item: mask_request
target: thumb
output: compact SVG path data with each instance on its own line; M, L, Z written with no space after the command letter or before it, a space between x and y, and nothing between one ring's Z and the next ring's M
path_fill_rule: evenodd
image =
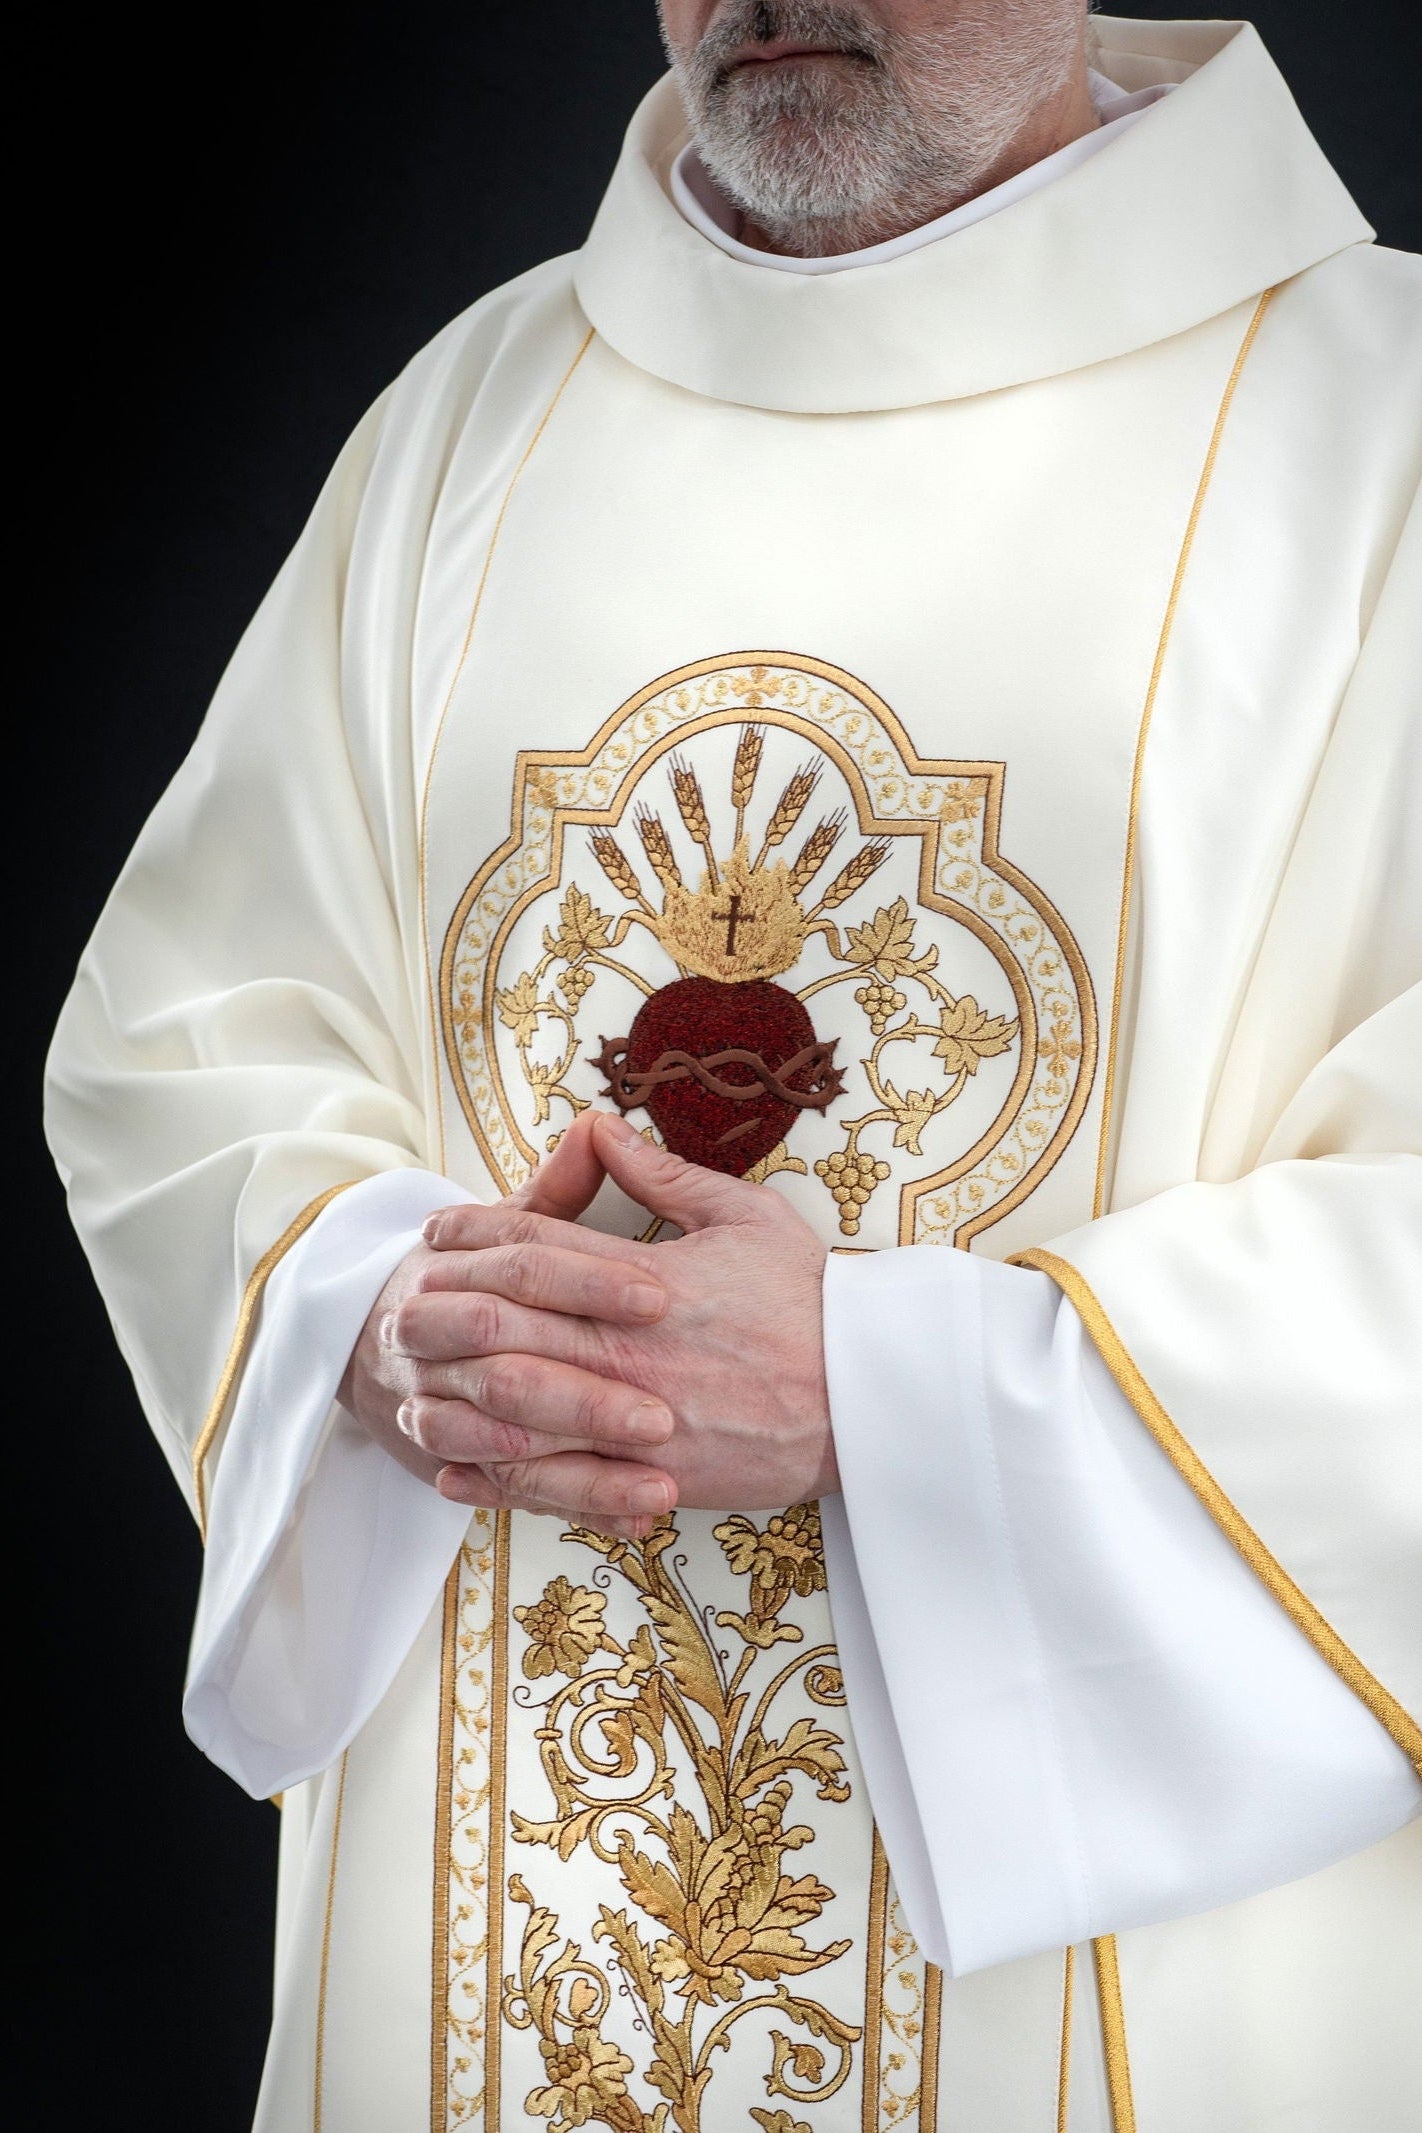
M574 1222L592 1202L603 1182L606 1172L594 1142L593 1131L598 1114L588 1111L579 1114L561 1137L555 1150L541 1163L530 1179L507 1198L503 1205L522 1207L538 1214Z
M738 1179L687 1162L669 1150L647 1142L623 1117L598 1113L591 1129L600 1166L628 1196L654 1214L689 1232L744 1219L752 1197L760 1190Z

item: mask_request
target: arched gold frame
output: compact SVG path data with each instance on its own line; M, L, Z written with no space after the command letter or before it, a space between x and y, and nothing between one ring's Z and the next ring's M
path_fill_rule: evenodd
M1079 1008L1081 1053L1074 1085L1057 1126L1036 1159L1003 1197L956 1227L953 1242L962 1248L1024 1201L1061 1159L1089 1103L1097 1060L1097 1012L1089 970L1072 933L1051 900L1000 852L998 842L1005 766L1002 762L925 759L918 755L899 720L877 693L852 673L803 654L780 651L744 651L718 655L663 673L622 703L583 750L524 750L517 757L509 836L476 873L458 902L445 934L439 969L440 1020L446 1059L462 1110L491 1178L512 1189L471 1100L452 1012L452 981L460 939L477 897L523 845L527 781L541 771L588 769L614 737L644 706L667 691L724 671L769 668L802 673L843 691L887 730L910 776L983 783L982 862L1019 894L1064 956ZM805 736L837 764L852 794L860 834L919 838L918 899L922 906L963 925L986 945L1008 977L1018 1008L1022 1044L1014 1082L996 1117L972 1147L937 1174L900 1187L899 1242L913 1243L919 1202L967 1174L1004 1138L1022 1107L1036 1067L1038 1040L1037 1009L1020 965L978 913L936 889L943 818L914 821L885 820L874 813L864 775L837 737L768 702L753 706L754 721ZM605 807L554 807L548 870L514 899L488 943L487 969L496 969L504 941L524 910L561 877L565 828L618 826L635 787L659 759L702 731L746 721L747 705L705 713L667 731L638 757L636 781L622 781ZM512 1141L531 1165L539 1156L518 1129L495 1073L496 1096ZM486 984L480 1012L486 1056L495 1059L492 997Z

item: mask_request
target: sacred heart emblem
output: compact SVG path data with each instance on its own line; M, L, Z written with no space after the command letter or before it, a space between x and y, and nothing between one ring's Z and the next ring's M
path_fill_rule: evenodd
M843 1075L833 1064L834 1045L819 1042L806 1009L793 994L764 980L725 985L697 975L663 987L638 1012L627 1040L606 1041L595 1061L607 1077L607 1094L624 1110L644 1105L665 1144L689 1161L740 1177L786 1139L802 1109L824 1110L843 1087Z
M645 922L683 975L645 1001L625 1039L605 1039L595 1062L607 1077L605 1094L625 1111L644 1107L667 1146L691 1162L743 1176L787 1138L801 1112L826 1110L843 1088L843 1073L834 1065L834 1044L819 1041L807 1009L795 994L769 981L798 962L813 924L868 880L888 855L886 842L866 844L816 895L815 888L846 829L843 812L826 816L808 832L792 860L782 854L811 802L820 774L813 763L800 766L781 790L756 849L743 828L760 769L765 729L749 723L741 730L729 778L736 837L730 854L717 859L701 779L682 757L671 758L671 791L683 826L706 860L698 883L687 884L660 814L644 804L635 817L638 836L662 897L660 912L649 902L624 851L610 831L593 832L593 850L605 874L625 895L632 882Z

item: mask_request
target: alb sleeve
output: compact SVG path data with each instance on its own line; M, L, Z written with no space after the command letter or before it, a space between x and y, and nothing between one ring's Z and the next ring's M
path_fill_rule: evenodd
M825 1302L826 1351L843 1496L824 1505L830 1591L856 1734L880 1828L910 1922L926 1953L952 1974L1225 1903L1310 1872L1391 1833L1422 1806L1422 1789L1407 1759L1263 1587L1147 1431L1105 1367L1075 1311L1045 1274L939 1250L913 1248L829 1260Z

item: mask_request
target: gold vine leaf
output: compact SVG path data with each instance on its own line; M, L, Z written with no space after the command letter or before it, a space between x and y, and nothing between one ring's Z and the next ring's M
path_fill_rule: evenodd
M914 956L914 922L905 899L899 896L892 905L880 909L870 921L847 929L846 960L856 965L876 967L885 977L923 975L937 965L938 949L933 945L921 956Z
M545 951L571 961L582 953L602 951L609 946L612 919L594 905L591 898L575 884L570 884L560 904L558 930L544 928L543 943Z
M892 1083L885 1083L884 1101L896 1121L893 1146L905 1148L915 1156L922 1155L921 1134L938 1111L940 1099L929 1089L913 1090L901 1094Z
M495 1002L501 1021L512 1030L519 1045L531 1042L536 1034L539 1016L545 1004L539 997L536 980L531 972L525 971L518 976L513 986L495 992Z
M1017 1019L989 1015L970 993L943 1005L939 1015L940 1036L933 1048L949 1073L975 1075L982 1059L996 1056L1006 1050L1018 1033Z
M804 2122L792 2119L789 2113L782 2109L769 2110L751 2106L750 2116L764 2129L764 2133L812 2133L812 2129Z

